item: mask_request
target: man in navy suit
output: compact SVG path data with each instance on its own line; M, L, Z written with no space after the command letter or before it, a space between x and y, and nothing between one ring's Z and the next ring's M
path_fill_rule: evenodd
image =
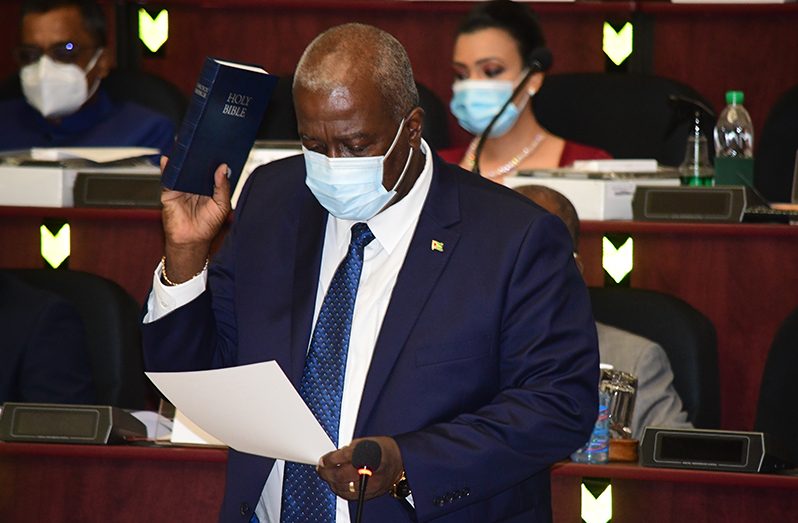
M215 194L211 197L164 191L165 260L156 270L143 326L146 366L152 371L187 371L276 360L302 394L316 347L317 318L327 315L328 295L353 251L350 241L367 226L373 238L362 246L362 265L349 327L337 430L339 449L321 457L315 472L334 505L330 513L283 484L291 464L230 451L221 521L323 521L341 523L353 519L358 475L351 463L353 448L364 437L379 443L383 456L366 489L366 517L372 521L435 521L439 522L546 521L551 518L548 467L587 441L597 413L598 356L596 334L586 289L573 259L571 242L563 223L515 192L441 161L422 139L422 115L408 57L396 39L374 27L351 23L327 30L308 46L296 69L294 95L303 154L256 169L242 192L225 244L206 268L211 243L230 212L226 165L215 171ZM286 514L303 503L317 516Z

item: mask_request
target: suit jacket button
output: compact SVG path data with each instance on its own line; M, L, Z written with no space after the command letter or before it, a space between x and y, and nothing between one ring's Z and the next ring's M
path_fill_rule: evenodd
M448 503L452 503L455 499L455 495L452 493L448 493L446 496L446 502Z
M243 502L240 506L240 512L241 516L246 516L250 511L250 507L247 502Z
M464 496L466 497L470 495L470 489L468 488L464 488L463 491L462 490Z
M439 507L443 507L445 504L445 499L442 497L435 497L433 501L434 504Z

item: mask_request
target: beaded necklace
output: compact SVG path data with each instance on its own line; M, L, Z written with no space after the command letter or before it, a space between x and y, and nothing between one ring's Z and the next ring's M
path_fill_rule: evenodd
M481 172L482 176L493 179L507 174L516 170L519 164L536 150L545 137L544 133L537 133L531 142L526 146L516 155L507 162L494 170L489 172ZM472 171L475 165L475 154L478 141L478 137L475 137L471 142L466 152L466 161Z

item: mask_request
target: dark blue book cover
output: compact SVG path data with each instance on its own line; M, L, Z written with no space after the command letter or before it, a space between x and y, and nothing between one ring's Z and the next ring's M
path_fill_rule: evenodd
M278 78L258 67L207 57L177 136L161 181L163 186L170 189L204 195L212 196L214 184L213 175L219 164L226 163L230 168L231 195L234 189L255 140L258 129Z

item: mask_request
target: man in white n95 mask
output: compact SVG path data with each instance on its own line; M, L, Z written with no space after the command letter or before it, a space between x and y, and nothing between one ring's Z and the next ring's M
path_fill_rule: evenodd
M113 61L108 50L104 13L94 0L26 0L21 7L20 44L14 51L14 56L20 67L19 78L22 96L0 102L0 113L4 115L4 125L0 132L0 150L24 149L32 147L100 146L134 146L155 147L167 153L174 138L174 124L166 116L136 104L112 99L101 86L110 71Z

